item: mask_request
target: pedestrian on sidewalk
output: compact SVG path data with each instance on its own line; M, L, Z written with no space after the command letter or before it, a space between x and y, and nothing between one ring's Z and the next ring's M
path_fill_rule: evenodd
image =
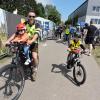
M69 46L70 43L70 31L69 26L66 26L65 33L65 39L68 43Z
M93 23L94 22L90 21L90 26L86 26L85 29L87 29L87 34L85 39L85 43L88 45L89 53L88 55L90 56L92 52L94 39L95 37L95 32L97 29L97 27L93 25Z

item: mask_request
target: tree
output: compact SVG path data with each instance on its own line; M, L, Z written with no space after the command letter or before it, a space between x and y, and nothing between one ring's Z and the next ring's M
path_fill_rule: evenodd
M44 12L43 12L43 7L42 4L39 4L38 6L37 2L35 0L1 0L1 2L0 2L0 8L4 9L5 10L9 11L9 12L13 12L16 8L18 9L18 14L22 15L27 16L27 14L30 10L34 10L36 12L37 15L41 15L41 11L43 12L44 15ZM41 9L41 11L39 9ZM40 6L40 7L39 6ZM43 16L43 15L42 15Z
M65 25L69 25L72 24L72 19L70 18L69 17L67 21L65 21Z
M46 15L48 18L50 20L57 24L60 24L61 22L61 15L57 10L55 6L51 5L46 5L45 9L46 13Z
M40 3L38 3L37 6L38 6L37 11L38 14L37 15L44 18L46 17L45 13L45 9L43 5Z

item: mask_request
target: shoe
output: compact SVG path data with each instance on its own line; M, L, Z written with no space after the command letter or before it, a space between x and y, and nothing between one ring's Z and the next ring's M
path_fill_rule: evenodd
M31 61L29 60L31 59L27 59L24 64L27 65L29 65Z
M88 56L91 56L91 53L89 53Z
M67 65L67 69L71 69L71 66L69 65Z
M37 72L38 68L36 67L37 68L33 68L33 71Z
M31 81L36 81L37 72L35 71L34 71L31 77Z

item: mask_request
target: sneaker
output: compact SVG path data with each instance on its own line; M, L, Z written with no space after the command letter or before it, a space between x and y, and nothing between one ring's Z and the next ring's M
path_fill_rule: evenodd
M67 65L67 69L71 69L72 67L69 65Z
M29 60L31 59L27 59L24 64L27 65L29 65L31 61Z
M91 56L91 52L88 52L88 56Z
M89 53L88 56L91 56L91 53Z
M36 73L38 69L37 67L32 69L35 71Z
M34 71L31 77L31 81L36 81L36 77L37 73L38 72Z

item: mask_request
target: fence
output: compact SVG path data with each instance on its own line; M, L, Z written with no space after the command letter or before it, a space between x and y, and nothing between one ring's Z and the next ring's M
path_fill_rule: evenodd
M16 25L20 22L22 18L26 18L24 17L19 15L13 14L2 9L0 9L0 57L1 57L7 53L7 48L5 47L5 43L8 37L9 36L15 32L16 30Z

